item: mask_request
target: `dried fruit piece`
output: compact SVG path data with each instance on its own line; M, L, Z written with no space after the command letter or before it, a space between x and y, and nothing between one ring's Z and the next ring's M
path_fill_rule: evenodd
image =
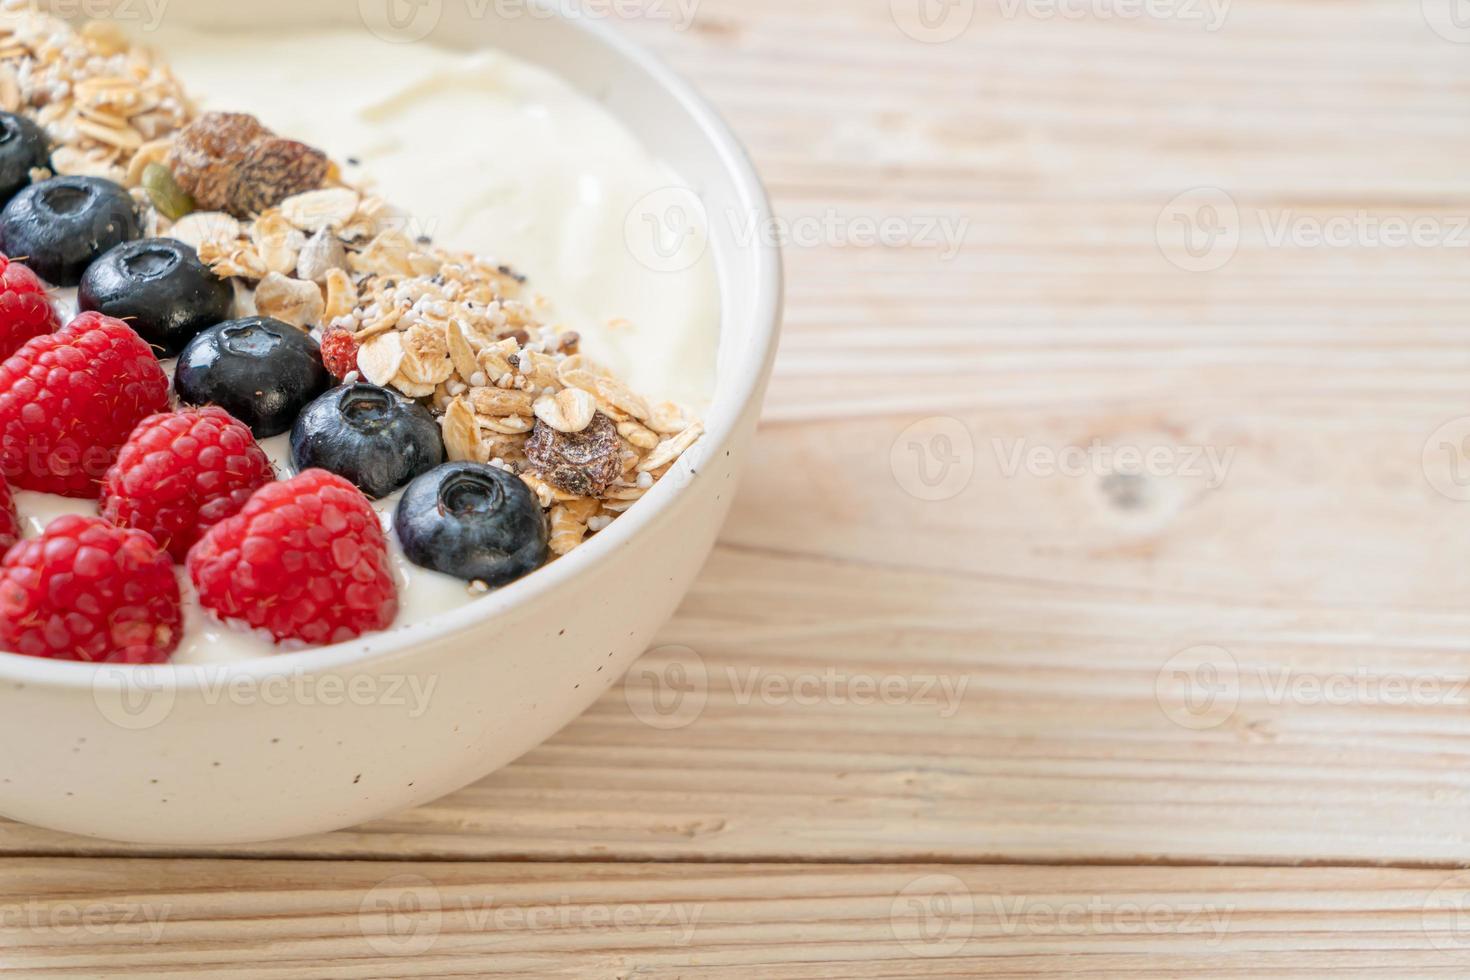
M279 137L271 137L258 140L250 146L233 173L227 193L226 210L241 218L268 210L290 197L320 187L327 176L330 163L324 153L303 143Z
M271 135L269 130L250 114L211 112L202 115L178 135L168 157L168 164L180 186L194 198L200 208L212 211L227 210L234 174L255 142Z
M321 344L323 362L329 373L340 381L344 380L353 372L361 374L357 359L360 345L356 338L349 330L338 327L327 329L324 333Z
M585 430L576 434L561 433L543 422L538 422L525 447L525 453L539 476L554 487L578 496L595 497L605 493L622 472L619 438L613 422L599 412Z

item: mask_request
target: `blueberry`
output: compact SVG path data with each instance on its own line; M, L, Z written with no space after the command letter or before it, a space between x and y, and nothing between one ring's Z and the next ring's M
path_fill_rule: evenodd
M291 434L292 459L298 470L321 468L350 480L374 500L386 497L419 476L444 463L445 452L440 427L427 409L382 387L364 383L332 389L307 407L297 420Z
M35 168L50 166L50 141L39 125L23 116L0 112L0 204L6 203L31 182L30 171Z
M548 529L537 499L520 479L498 468L472 463L450 463L415 479L401 499L394 520L395 530L409 560L414 564L469 581L481 581L493 587L503 586L542 566L548 555Z
M198 333L229 318L234 304L234 289L200 261L194 248L173 239L147 239L117 246L93 262L81 280L77 303L84 312L93 310L124 320L165 358L176 357Z
M142 232L137 207L125 188L101 178L70 176L50 179L24 188L0 212L0 251L13 258L23 259L34 272L54 286L76 287L87 267L101 254L122 243L136 239Z
M176 365L174 387L181 401L191 406L217 405L250 427L257 438L267 438L289 431L302 409L328 388L331 379L322 363L319 345L306 333L276 319L257 317L227 321L203 331L186 346Z

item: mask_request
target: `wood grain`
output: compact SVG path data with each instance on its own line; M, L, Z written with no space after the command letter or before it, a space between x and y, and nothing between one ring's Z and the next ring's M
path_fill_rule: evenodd
M718 554L665 639L699 652L705 673L675 731L652 728L637 715L670 666L689 659L677 649L653 654L588 715L510 769L443 801L347 832L215 853L291 856L665 860L1016 860L1039 861L1460 864L1467 854L1464 703L1371 706L1272 702L1280 669L1293 684L1342 676L1443 678L1446 699L1470 698L1452 616L1439 616L1444 639L1379 645L1352 639L1354 633L1425 630L1434 617L1306 607L1283 611L1266 603L1088 585L1064 589L1011 577L911 572L726 547ZM1201 640L1226 644L1241 664L1239 708L1205 731L1180 727L1155 697L1160 675L1173 653ZM107 854L143 851L9 825L2 842L9 853ZM883 684L898 695L884 704Z
M1455 867L1470 866L1470 580L1469 427L1470 59L1404 0L1235 0L1216 31L1178 17L1046 16L1039 0L979 0L970 29L941 45L905 37L891 13L906 1L702 0L689 31L653 17L624 26L701 85L751 146L790 235L788 326L759 444L722 544L659 647L584 718L507 770L433 805L323 838L197 853L197 860L0 824L0 889L8 902L114 896L178 911L160 943L133 945L53 927L0 933L0 968L89 977L112 967L149 975L332 976L948 976L1036 974L1464 974L1457 919L1421 911ZM654 926L474 929L456 904L432 949L413 957L383 956L357 926L359 904L378 881L417 874L448 896L649 908L696 902L709 917L685 948ZM1114 920L1060 936L1003 927L991 896L1161 902L1162 932L1125 934ZM953 875L976 903L969 940L913 952L893 934L892 904L911 881ZM1232 207L1239 245L1191 258L1176 209L1203 222L1202 202ZM1218 943L1176 924L1181 908L1235 908ZM899 233L888 245L866 244L863 228L888 220ZM1118 450L1157 454L1142 474L1119 463ZM1394 223L1426 229L1418 245L1389 242Z
M0 931L4 967L36 976L81 978L103 975L265 978L440 978L473 976L863 978L1071 975L1144 976L1461 975L1470 963L1470 938L1461 908L1470 880L1441 872L1232 869L1215 870L906 866L463 864L151 861L145 882L136 861L77 860L60 876L54 863L12 859L0 866L9 921L28 924L24 937Z

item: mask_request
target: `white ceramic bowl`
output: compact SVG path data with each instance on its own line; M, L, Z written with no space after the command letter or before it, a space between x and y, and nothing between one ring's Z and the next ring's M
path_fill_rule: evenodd
M776 249L735 239L736 222L714 221L710 241L723 291L717 390L704 444L628 513L569 557L437 622L336 646L220 667L113 668L0 655L0 814L43 827L116 840L174 845L256 842L343 828L446 795L511 762L573 720L616 682L673 612L706 558L731 502L773 361L781 303L781 267ZM453 48L498 46L557 73L607 107L692 185L711 215L738 214L767 227L768 207L759 180L736 140L711 109L672 73L599 21L549 16L475 17L497 6L450 0L418 0L437 19L428 40ZM396 0L252 0L247 4L171 0L165 15L193 25L356 25Z

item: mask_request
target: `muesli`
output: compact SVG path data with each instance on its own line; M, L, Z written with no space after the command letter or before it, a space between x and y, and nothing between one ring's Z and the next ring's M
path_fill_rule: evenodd
M155 579L160 562L186 564L191 586L214 616L285 642L326 643L389 626L398 608L384 537L370 502L399 495L392 528L409 560L487 592L577 548L649 492L703 436L701 421L671 402L652 403L582 352L579 335L550 320L549 305L510 264L444 248L411 232L408 218L321 152L244 113L199 112L161 59L104 24L81 28L12 3L0 8L0 185L8 204L0 220L0 244L11 259L0 289L0 456L12 488L99 500L99 518L56 521L39 540L16 545L0 569L0 644L13 651L60 658L140 662L166 659L179 642L180 616L125 601L121 583L130 576ZM37 588L75 570L45 564L56 540L86 541L114 558L88 587L113 617L112 625L68 624ZM79 317L65 328L34 305L33 271L54 288L78 287ZM297 477L279 480L255 441L289 432ZM63 413L87 392L107 403L106 417L35 420L37 406ZM6 323L5 302L26 302L29 320ZM159 364L177 360L170 381Z

